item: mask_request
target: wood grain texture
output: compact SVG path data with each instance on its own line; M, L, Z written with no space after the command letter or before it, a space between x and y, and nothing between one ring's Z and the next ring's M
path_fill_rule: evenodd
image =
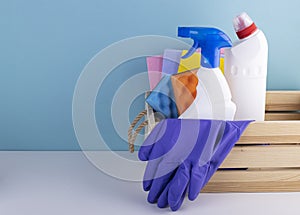
M266 111L275 111L272 113L266 113L266 122L255 122L250 124L240 139L237 146L235 146L229 155L221 166L223 168L251 168L246 170L218 171L216 173L204 189L203 192L291 192L300 191L300 145L296 145L300 143L300 114L296 112L287 112L283 113L278 111L300 111L300 91L268 91L266 97ZM271 145L256 145L258 144L273 144ZM256 168L254 171L252 168Z
M276 169L274 170L270 169L268 170L259 170L225 171L217 171L213 176L209 182L204 189L203 192L293 192L300 191L300 169Z
M243 134L237 144L246 144L269 143L275 144L292 143L300 143L300 121L266 121L262 122L254 122L250 124Z
M266 98L266 111L295 111L300 110L300 91L267 91Z
M296 167L300 167L300 145L285 145L287 146L281 145L263 145L259 146L235 146L227 157L223 163L220 168L267 168Z
M300 191L300 97L300 91L268 91L266 95L266 112L265 117L266 121L262 122L254 122L250 124L241 137L237 144L232 150L220 168L241 168L244 170L218 170L204 189L203 192L289 192Z
M289 113L266 113L265 116L265 120L267 121L271 121L288 120L300 120L300 112L296 113L298 112L291 112Z
M215 175L211 178L210 182L230 182L234 183L239 182L266 182L283 181L287 182L291 181L300 181L300 169L298 168L289 168L291 169L285 168L271 168L270 169L266 169L258 170L260 169L238 170L221 170L217 171Z
M214 193L235 192L286 192L300 192L300 181L287 182L283 181L277 181L275 182L254 182L256 183L250 182L238 182L234 183L230 182L209 182L206 186L202 191L202 192L207 193Z

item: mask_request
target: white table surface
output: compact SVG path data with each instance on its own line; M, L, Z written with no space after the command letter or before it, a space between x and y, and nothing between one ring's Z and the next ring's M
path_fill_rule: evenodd
M140 214L144 215L151 214L210 214L229 215L241 214L245 215L262 214L279 215L300 214L300 193L275 193L253 194L201 194L196 201L192 202L186 200L180 210L176 213L172 212L168 209L160 209L146 202L147 193L142 190L141 183L135 182L128 182L116 179L103 173L92 165L81 152L0 152L0 215L68 215L131 214Z

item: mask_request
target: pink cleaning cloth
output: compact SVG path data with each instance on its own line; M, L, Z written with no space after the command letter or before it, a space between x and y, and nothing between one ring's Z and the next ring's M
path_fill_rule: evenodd
M151 92L153 90L161 79L162 75L162 70L163 56L152 56L146 58L147 63L148 73L150 88Z

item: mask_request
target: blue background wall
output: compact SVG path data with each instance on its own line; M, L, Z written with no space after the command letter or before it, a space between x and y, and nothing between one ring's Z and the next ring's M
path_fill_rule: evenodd
M173 0L153 0L149 1L133 0L112 0L108 1L98 0L26 0L12 0L6 1L0 0L0 69L1 73L0 84L0 150L79 150L72 124L72 98L75 85L82 70L89 60L99 51L112 43L125 38L139 35L154 34L176 37L176 30L178 25L212 25L220 27L233 38L235 38L231 22L232 18L242 11L247 11L265 33L269 41L270 54L269 63L268 89L300 89L299 60L300 16L298 10L300 3L296 0L277 1L273 0L254 0L250 1L234 0L221 1L217 0L202 1L196 0L181 1ZM123 72L114 72L116 80L122 81L137 73L146 70L144 58L121 66ZM106 137L112 149L127 149L126 145L109 126L107 126ZM109 125L101 115L105 108L109 108L110 98L113 94L112 84L106 84L103 89L107 104L98 105L97 119L102 119ZM141 102L136 101L136 107L131 109L131 118L142 108Z

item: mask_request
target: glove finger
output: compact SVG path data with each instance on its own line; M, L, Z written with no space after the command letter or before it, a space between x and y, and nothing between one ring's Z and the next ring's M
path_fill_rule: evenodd
M181 125L181 121L176 119L167 119L162 121L157 125L146 139L140 148L138 155L139 159L143 161L146 161L159 158L171 150L172 148L176 143L180 133Z
M188 185L190 178L190 170L189 165L185 164L187 163L182 163L176 172L175 176L174 177L170 183L171 183L168 193L168 202L171 208L176 208L180 202L183 195Z
M167 174L174 171L177 167L177 163L168 161L169 158L163 159L166 157L159 157L161 158L154 159L150 159L147 164L143 180L143 187L145 191L150 191L154 181L157 181L154 183L156 187L154 190L158 189L162 189L159 187L161 186L160 183L162 183L161 179L159 180L155 180L164 176L168 177ZM154 147L154 151L156 148L157 147ZM154 192L153 190L151 193Z
M206 164L202 166L197 165L193 166L191 173L191 178L189 188L188 198L192 201L196 199L203 187L203 185L205 182L205 181L209 166L209 163Z
M153 180L155 177L156 172L159 165L162 159L154 159L156 160L152 160L148 161L145 171L143 179L143 187L144 191L149 191L151 188L153 181Z
M148 197L147 199L149 203L156 203L159 197L163 191L164 189L167 185L174 175L175 171L171 171L165 175L158 178L153 179L152 185L149 192Z
M169 188L171 183L168 183L166 187L160 196L158 200L157 206L160 208L166 208L168 205L168 194ZM177 205L171 207L171 208L173 211L177 211L181 206L183 202L188 188L186 188Z
M157 202L157 206L160 208L164 208L168 206L168 192L170 185L170 183L168 183L166 187L165 187L163 191L159 197Z
M144 191L149 191L151 188L153 180L144 180L143 183L143 187Z
M186 194L188 188L186 188L179 201L177 204L178 205L172 206L170 207L172 211L177 211L181 206L185 198Z
M163 120L154 127L154 128L145 140L141 146L139 150L138 156L141 161L145 161L149 160L149 158L153 149L154 145L157 145L156 142L161 139L163 138L163 132L167 129L162 129L165 128L167 124L167 120Z

